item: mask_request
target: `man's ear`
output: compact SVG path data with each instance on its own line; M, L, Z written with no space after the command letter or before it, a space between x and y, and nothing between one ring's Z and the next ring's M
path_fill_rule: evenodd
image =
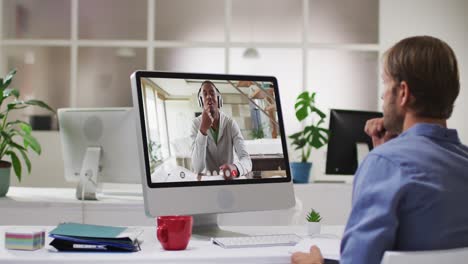
M409 105L411 97L411 93L410 92L409 87L406 81L401 81L399 85L399 88L397 93L399 101L400 106L402 107L406 107Z

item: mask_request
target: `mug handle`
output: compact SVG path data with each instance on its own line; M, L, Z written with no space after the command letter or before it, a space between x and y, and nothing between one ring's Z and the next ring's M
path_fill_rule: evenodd
M164 224L157 227L157 234L158 240L162 243L166 243L168 239L168 233L167 226Z

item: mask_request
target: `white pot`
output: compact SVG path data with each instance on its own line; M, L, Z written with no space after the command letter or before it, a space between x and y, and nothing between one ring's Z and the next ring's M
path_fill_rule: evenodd
M306 223L307 229L307 234L310 235L315 235L320 234L321 228L321 223L319 222L308 222Z

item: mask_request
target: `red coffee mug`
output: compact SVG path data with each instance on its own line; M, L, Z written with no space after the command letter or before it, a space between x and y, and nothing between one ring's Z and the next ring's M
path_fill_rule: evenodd
M190 239L192 232L192 228L193 220L192 216L161 216L157 218L157 237L160 242L162 246L165 250L182 250L186 249Z

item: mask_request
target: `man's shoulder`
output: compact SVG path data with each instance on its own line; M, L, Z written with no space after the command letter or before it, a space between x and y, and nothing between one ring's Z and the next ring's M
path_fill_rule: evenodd
M373 149L371 153L387 158L391 159L393 157L398 157L410 155L414 152L420 151L420 147L426 147L430 144L422 137L398 137L391 140Z
M234 119L230 116L221 111L219 112L221 117L223 118L225 126L226 125L233 125L231 124L235 123Z
M201 122L202 115L200 115L196 117L193 119L193 122Z
M201 123L201 115L198 115L200 116L194 118L192 121L192 125L198 127Z

